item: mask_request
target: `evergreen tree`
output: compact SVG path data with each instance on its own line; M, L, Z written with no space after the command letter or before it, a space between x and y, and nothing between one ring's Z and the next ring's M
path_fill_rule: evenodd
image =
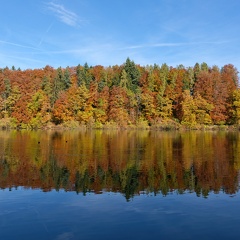
M53 85L53 89L51 99L51 105L53 106L57 99L58 99L59 95L60 92L63 91L65 86L64 81L64 76L61 68L60 66L57 70L56 75L54 78Z
M85 66L78 65L77 68L77 82L78 86L80 86L84 84L87 88L88 89L90 88L90 84L93 80L93 77L89 70L90 70L90 68L86 62L84 65Z
M71 85L71 78L70 74L69 67L67 67L64 72L63 80L64 86L64 90L68 89Z
M85 83L84 72L83 67L79 64L76 69L77 81L77 85L80 86L84 84Z
M124 65L124 70L126 71L128 80L128 85L131 91L136 92L136 90L139 85L140 73L137 67L134 62L135 61L131 61L128 57Z
M6 113L10 114L10 105L11 105L9 101L8 102L8 97L10 100L10 96L12 92L12 89L11 84L9 79L5 79L4 82L5 91L2 93L3 103L2 103L4 111L4 114L8 114Z
M205 71L208 72L209 68L207 64L207 63L204 62L202 63L200 69L201 67L201 71Z
M21 95L20 91L18 87L19 86L13 86L13 87L10 92L10 93L6 99L5 100L5 104L4 102L5 108L6 112L7 110L8 116L11 116L11 114L15 108L15 105L16 103L19 99Z
M45 76L44 76L42 80L41 87L41 88L45 93L46 95L50 97L51 95L52 89L49 77Z
M186 72L184 76L183 83L183 91L186 90L190 90L191 95L193 95L194 78L194 72L193 68L189 67Z
M200 67L199 63L196 63L194 66L193 70L194 72L194 81L196 81L199 73L200 73L201 70Z
M90 84L93 80L93 77L91 73L90 72L90 68L86 62L84 65L85 79L85 83L88 90L90 88Z
M5 79L4 82L5 88L4 95L5 99L8 98L12 90L10 80L9 79Z
M161 96L163 96L165 92L168 80L169 68L165 62L164 65L163 63L160 69L160 77L161 83L160 92Z

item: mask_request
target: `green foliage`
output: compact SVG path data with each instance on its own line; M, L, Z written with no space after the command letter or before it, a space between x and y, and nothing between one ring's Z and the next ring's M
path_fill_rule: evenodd
M127 84L128 88L134 92L136 92L136 90L139 85L140 72L139 71L137 67L134 62L135 61L131 61L128 57L124 65L124 69L127 75L128 84L127 82Z
M4 81L5 89L4 94L4 98L7 99L11 93L12 91L12 89L11 84L9 79L5 79Z
M199 63L196 63L194 66L193 70L194 72L194 81L197 81L198 74L199 74L201 70L200 67Z
M201 69L201 71L206 71L207 73L209 69L207 63L203 62L200 67Z
M68 89L71 85L71 78L70 74L69 67L67 67L64 72L63 80L64 86L64 90Z
M232 103L233 107L232 111L233 115L233 121L234 123L239 125L240 123L240 89L238 89L234 91L233 94L233 105Z
M36 115L41 109L44 103L44 97L43 92L40 91L36 92L32 97L32 101L27 105L29 106L27 106L32 115Z
M93 80L93 77L91 73L90 72L90 68L86 62L84 65L85 66L78 65L77 68L76 72L77 76L77 82L78 86L85 85L89 90L90 84Z
M8 92L4 95L6 96L3 103L5 112L6 112L8 116L11 116L11 114L15 108L15 105L16 103L19 99L21 95L21 94L19 90L18 86L14 86L9 88L9 92L7 91Z
M39 113L38 113L32 118L31 119L29 123L29 127L33 129L37 129L43 127L43 118L41 114Z
M98 129L102 129L103 128L103 124L101 122L97 121L96 123L95 121L93 128Z
M60 67L59 67L56 72L56 74L54 78L52 92L51 99L51 103L52 107L53 105L56 101L58 99L59 95L62 91L65 91L70 87L71 83L69 68L65 68L67 69L63 72L62 68Z
M51 83L49 77L45 76L44 76L42 80L41 87L41 88L45 93L46 95L50 97L52 92L52 88Z

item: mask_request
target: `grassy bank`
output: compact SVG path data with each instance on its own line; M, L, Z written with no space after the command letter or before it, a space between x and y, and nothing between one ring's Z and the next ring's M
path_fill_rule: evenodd
M130 124L121 125L114 122L107 122L104 124L97 122L92 122L87 124L82 122L82 123L75 121L71 121L56 125L50 122L43 124L39 125L21 124L17 124L15 120L11 118L4 118L0 120L0 129L4 130L17 129L21 130L22 129L32 130L41 129L47 130L76 129L115 129L122 130L120 129L132 130L136 129L137 130L154 130L161 131L182 130L186 131L191 130L214 131L236 131L240 130L240 125L202 125L188 126L180 124L176 121L170 120L159 122L155 124L149 125L147 121L139 121L136 125Z

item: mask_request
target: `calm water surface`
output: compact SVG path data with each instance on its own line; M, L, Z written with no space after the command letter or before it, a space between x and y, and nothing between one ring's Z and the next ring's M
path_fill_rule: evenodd
M239 222L240 218L239 174L240 164L240 133L212 132L183 132L121 131L68 131L64 132L46 131L33 132L27 131L1 131L0 139L0 239L137 239L238 239L240 234Z

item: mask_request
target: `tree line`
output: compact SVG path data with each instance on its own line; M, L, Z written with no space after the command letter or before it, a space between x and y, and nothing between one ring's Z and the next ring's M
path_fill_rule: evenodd
M39 128L58 125L69 127L85 126L98 128L107 127L129 127L133 126L142 127L156 126L154 127L169 126L177 127L180 125L192 128L200 126L213 125L229 125L240 124L240 92L238 84L238 70L230 63L220 68L216 66L211 67L204 63L197 63L192 67L185 67L181 65L173 67L166 64L141 66L134 63L134 61L127 58L124 64L106 67L98 65L90 67L87 63L73 67L60 68L55 69L49 66L39 69L30 69L24 70L6 67L0 69L0 121L3 126L26 128Z

